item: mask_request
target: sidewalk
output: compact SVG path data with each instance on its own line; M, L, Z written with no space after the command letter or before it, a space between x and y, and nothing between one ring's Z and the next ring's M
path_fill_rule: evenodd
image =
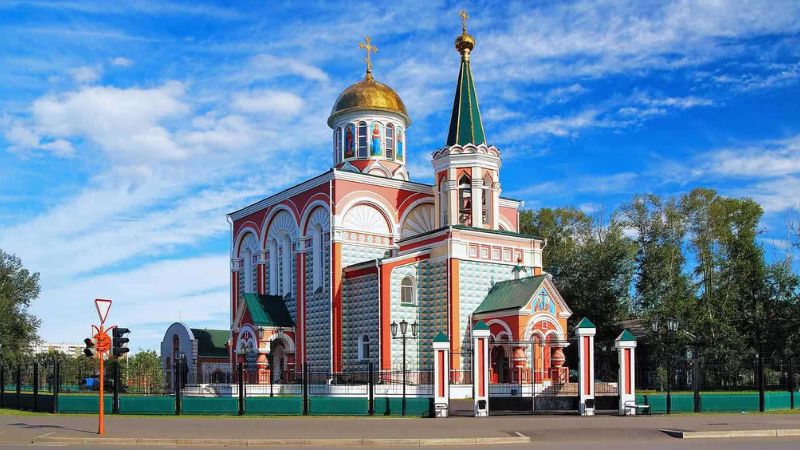
M117 439L121 444L134 444L136 439L169 440L160 445L197 445L199 439L215 439L214 444L260 440L290 440L286 444L301 445L304 440L319 440L316 444L328 443L320 440L338 439L327 444L334 445L368 445L367 441L376 439L429 440L426 445L436 445L435 441L445 439L454 440L448 445L492 444L527 444L531 438L534 443L559 442L598 442L621 439L632 440L675 439L658 430L666 429L684 431L718 431L769 429L800 429L800 414L735 414L730 415L645 416L633 417L603 416L588 417L568 416L495 416L486 418L410 419L399 418L299 417L284 418L270 417L255 418L221 417L107 417L105 438ZM11 443L50 442L72 442L76 439L96 438L97 417L91 416L60 416L56 415L0 416L0 440ZM475 438L493 438L482 442ZM371 441L370 445L383 445Z

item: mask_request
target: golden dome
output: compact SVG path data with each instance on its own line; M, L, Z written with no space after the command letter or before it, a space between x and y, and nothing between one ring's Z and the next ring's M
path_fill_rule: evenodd
M340 94L333 107L328 120L328 125L332 127L335 118L346 112L365 110L378 110L392 112L396 113L402 116L408 126L410 122L405 105L399 96L393 89L386 85L375 80L369 71L364 79L348 87Z

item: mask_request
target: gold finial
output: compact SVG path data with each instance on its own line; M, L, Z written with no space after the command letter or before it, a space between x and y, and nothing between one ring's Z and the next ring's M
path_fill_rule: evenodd
M377 46L371 45L371 40L370 36L365 36L365 42L359 43L359 48L366 51L366 56L364 60L366 64L366 79L372 79L372 72L371 53L377 53L378 49Z
M458 36L455 42L455 46L458 52L461 54L464 61L469 61L470 52L474 48L475 40L471 35L467 33L467 20L469 16L465 10L461 10L459 14L462 22L462 34Z

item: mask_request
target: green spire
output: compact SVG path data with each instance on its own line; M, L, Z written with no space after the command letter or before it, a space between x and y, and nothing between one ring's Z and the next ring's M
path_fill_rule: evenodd
M463 21L462 35L456 39L456 48L461 55L461 64L451 117L447 142L447 146L472 144L476 145L485 144L486 140L480 114L476 92L470 66L470 54L475 42L474 38L466 32L466 21L465 15L461 17Z

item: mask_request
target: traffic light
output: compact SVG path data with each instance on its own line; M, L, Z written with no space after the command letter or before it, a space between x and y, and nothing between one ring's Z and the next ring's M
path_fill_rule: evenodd
M127 328L115 327L112 331L112 357L119 357L130 351L128 347L129 338L125 337L125 335L129 334L130 330Z
M83 351L84 355L91 358L94 357L97 351L96 346L96 339L92 338L87 338L84 340L86 348Z

